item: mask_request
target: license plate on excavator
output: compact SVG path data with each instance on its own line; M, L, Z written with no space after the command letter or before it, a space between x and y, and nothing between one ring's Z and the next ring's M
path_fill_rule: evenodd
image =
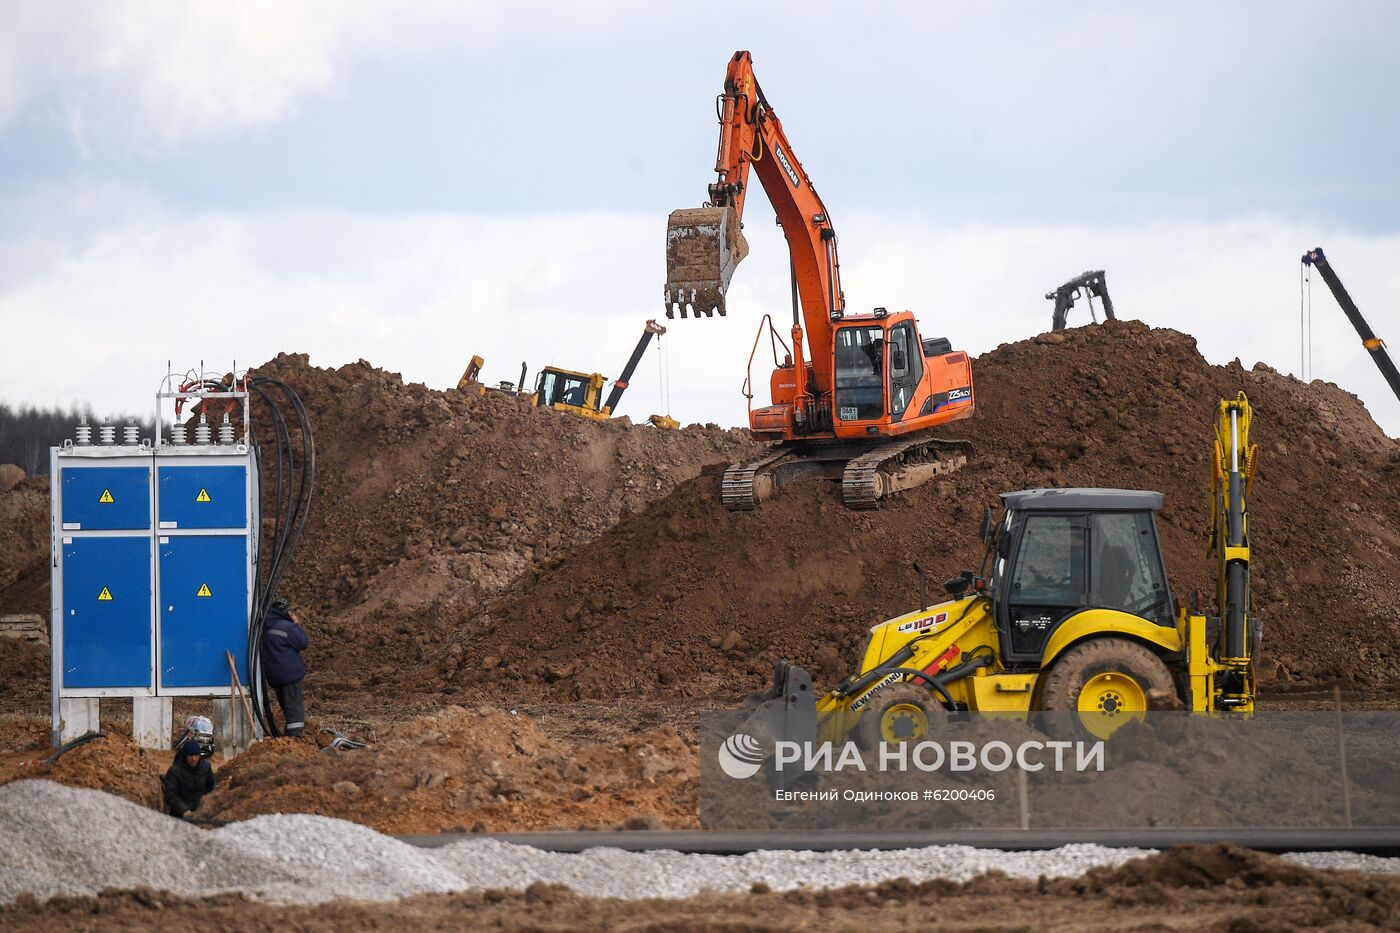
M716 312L724 317L726 292L735 267L747 255L748 247L741 230L734 207L685 209L673 211L668 217L666 240L667 278L665 288L666 315L673 318L678 310L683 319L689 314L710 317Z

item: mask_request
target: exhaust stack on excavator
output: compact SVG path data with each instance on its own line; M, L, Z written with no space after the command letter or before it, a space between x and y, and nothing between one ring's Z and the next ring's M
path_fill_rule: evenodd
M734 269L748 253L748 245L742 234L736 209L731 206L678 209L668 216L666 240L667 281L665 287L666 315L672 319L678 310L682 319L688 315L711 317L716 311L721 317L726 314L725 297Z

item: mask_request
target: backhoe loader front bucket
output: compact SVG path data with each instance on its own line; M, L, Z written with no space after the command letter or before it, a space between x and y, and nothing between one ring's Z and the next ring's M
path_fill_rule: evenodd
M679 310L682 319L689 314L710 317L716 311L723 317L726 312L725 299L730 279L736 266L747 255L748 246L742 234L734 207L684 209L673 211L668 218L666 240L667 279L665 289L666 314L669 319Z

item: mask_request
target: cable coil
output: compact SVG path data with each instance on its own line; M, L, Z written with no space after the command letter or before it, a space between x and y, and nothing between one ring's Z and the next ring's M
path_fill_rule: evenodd
M249 690L255 715L265 735L276 736L282 734L272 714L261 660L264 626L267 613L276 598L278 588L295 555L309 512L315 480L315 446L313 429L305 406L296 391L278 378L257 376L246 379L247 390L266 405L273 425L276 470L273 503L273 525L269 547L265 548L260 528L256 541L256 575L248 642ZM257 501L262 502L262 445L254 432L250 440L258 477ZM295 438L287 413L295 419Z

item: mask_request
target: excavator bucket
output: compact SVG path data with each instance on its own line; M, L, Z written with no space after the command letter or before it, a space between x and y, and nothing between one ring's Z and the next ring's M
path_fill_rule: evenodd
M734 207L685 209L673 211L668 218L666 240L667 277L665 295L667 318L673 318L678 309L683 319L689 314L710 317L717 311L723 317L726 312L725 299L730 279L736 266L747 255L748 245L742 234Z

